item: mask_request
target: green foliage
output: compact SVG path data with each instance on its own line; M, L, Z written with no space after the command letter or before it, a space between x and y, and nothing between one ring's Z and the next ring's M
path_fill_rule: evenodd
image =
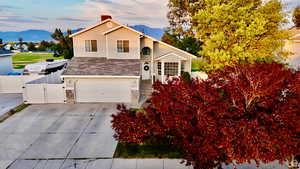
M3 41L0 37L0 49L4 48L3 47Z
M28 50L31 51L36 51L38 49L34 46L36 45L32 42L29 42L28 45Z
M192 79L190 74L187 72L183 72L181 76L182 76L182 79L186 82L191 82Z
M51 41L52 42L44 41L45 40L41 41L39 45L37 50L40 51L53 51L55 50L51 50L57 45L55 43Z
M67 30L66 36L61 30L62 29L55 29L54 33L51 35L53 39L57 40L58 42L57 46L53 49L55 49L55 56L64 56L65 59L71 59L73 56L73 42L71 38L69 37L72 33L71 30Z
M199 37L204 43L203 50L199 52L208 60L208 69L215 69L224 67L226 65L231 65L235 63L252 63L258 60L266 61L267 60L280 60L285 54L280 50L284 43L283 40L288 37L288 33L280 28L285 21L285 15L282 11L282 5L280 1L275 0L264 3L260 0L229 0L225 1L219 0L205 0L205 7L201 8L193 17L193 22L197 23L194 26L198 39Z
M294 22L296 27L300 27L300 6L299 6L295 8L293 14L293 22Z
M198 59L193 59L192 62L192 72L203 71L207 70L205 68L207 67L207 63L205 59L203 58L196 58Z
M194 55L199 56L199 52L202 48L201 47L203 43L199 40L195 38L189 37L184 37L183 35L171 33L173 32L169 29L167 30L166 30L162 37L162 41L178 48L188 52Z

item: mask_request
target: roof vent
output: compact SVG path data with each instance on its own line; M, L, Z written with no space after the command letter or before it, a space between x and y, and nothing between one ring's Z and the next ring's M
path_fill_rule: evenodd
M101 22L102 22L108 19L112 19L113 18L109 15L101 15Z

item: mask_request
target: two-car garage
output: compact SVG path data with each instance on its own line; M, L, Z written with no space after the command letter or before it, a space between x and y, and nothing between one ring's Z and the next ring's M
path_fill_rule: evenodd
M63 72L62 77L66 85L66 93L67 103L134 103L138 102L139 98L140 67L140 61L137 59L112 59L92 57L74 57L69 63L67 69Z
M118 102L121 103L131 103L132 97L132 90L137 90L137 83L135 79L83 79L79 79L81 80L76 80L75 85L75 94L76 102L79 103L105 102L110 103Z

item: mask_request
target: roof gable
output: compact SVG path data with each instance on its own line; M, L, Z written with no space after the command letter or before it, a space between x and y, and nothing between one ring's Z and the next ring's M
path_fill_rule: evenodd
M172 52L167 54L166 54L159 57L154 60L162 60L162 59L174 56L178 58L180 60L188 60L184 57L176 54Z
M124 25L111 19L108 19L95 25L78 32L71 35L69 36L72 37L73 37L86 32L99 26L104 24L108 22L112 22L119 26L113 28L103 33L105 35L109 34L110 33L120 29L121 28L125 28L142 36L150 39L154 41L155 42L161 43L161 44L178 51L184 53L189 56L193 58L197 58L198 57L185 51L175 47L166 43L149 36L134 29L129 27L129 26Z
M97 25L94 25L80 31L70 35L71 38L86 32L91 30L106 23L111 22L112 22L117 25L121 25L120 24L110 19L108 19L104 21L96 24Z

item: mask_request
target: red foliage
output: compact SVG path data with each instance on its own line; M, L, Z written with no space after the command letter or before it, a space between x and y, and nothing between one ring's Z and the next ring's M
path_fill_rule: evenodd
M168 138L172 144L176 144L182 147L185 151L184 156L188 165L191 164L197 169L208 169L219 166L222 163L231 163L233 160L239 163L248 162L252 160L267 162L278 160L282 161L286 160L289 156L299 154L300 148L300 72L294 72L281 64L275 63L258 63L254 64L240 65L238 64L233 67L225 67L224 70L220 70L209 74L209 78L204 81L193 79L190 83L180 79L176 79L165 84L157 83L153 86L155 91L149 101L149 105L145 113L129 111L124 108L120 109L120 113L114 117L113 127L116 131L116 138L121 141L130 142L143 142L147 136L156 136Z

